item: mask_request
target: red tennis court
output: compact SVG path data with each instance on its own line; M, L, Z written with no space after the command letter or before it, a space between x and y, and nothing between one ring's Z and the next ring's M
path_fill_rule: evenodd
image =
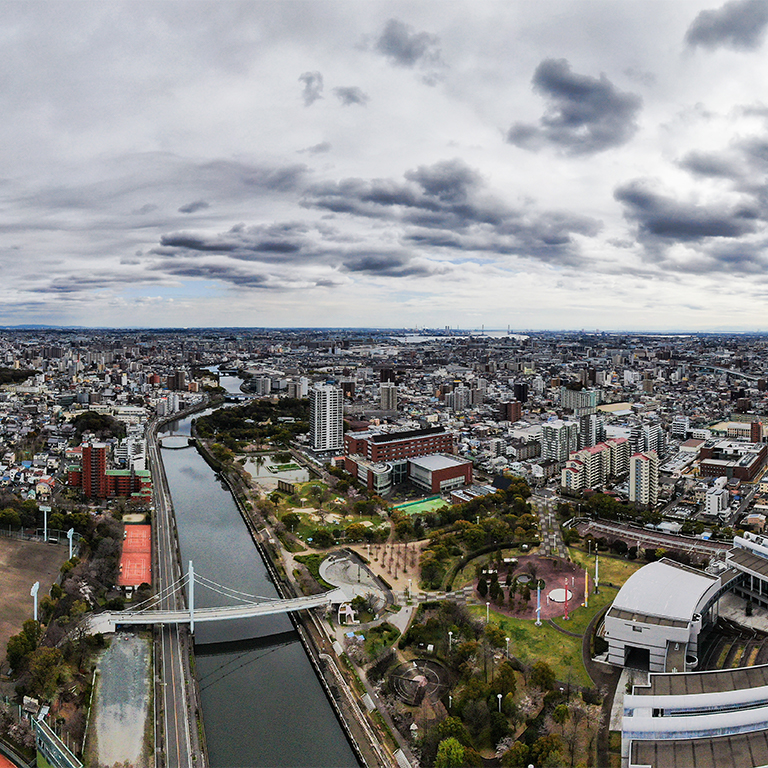
M118 586L138 586L143 583L151 584L151 525L127 525L125 529L125 535L120 563L120 572L118 580Z

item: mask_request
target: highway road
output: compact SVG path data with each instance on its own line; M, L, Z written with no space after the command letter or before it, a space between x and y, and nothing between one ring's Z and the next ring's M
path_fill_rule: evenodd
M204 757L200 754L196 728L190 722L190 672L187 630L174 623L157 629L155 669L159 677L155 700L161 704L156 709L156 751L159 764L171 768L192 768L194 753L198 755L196 766L204 765ZM157 438L157 424L153 423L148 430L147 447L153 481L155 508L153 518L153 529L155 536L155 593L162 594L167 587L177 581L180 575L180 569L171 502L160 459ZM185 608L183 595L176 593L162 597L160 608L170 610Z

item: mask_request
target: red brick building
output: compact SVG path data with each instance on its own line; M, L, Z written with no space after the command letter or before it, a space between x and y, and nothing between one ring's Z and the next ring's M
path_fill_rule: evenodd
M453 437L442 426L423 429L386 433L376 433L372 431L360 432L349 432L344 435L345 455L360 455L373 462L382 462L440 453L453 453Z

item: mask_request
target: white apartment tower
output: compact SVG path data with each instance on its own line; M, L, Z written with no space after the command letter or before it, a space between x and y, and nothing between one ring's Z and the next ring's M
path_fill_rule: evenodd
M319 451L332 451L343 450L343 393L341 388L331 385L316 385L309 391L310 407L310 440L313 449Z
M578 424L574 422L565 422L559 419L542 424L542 437L541 441L543 458L553 460L559 463L565 463L569 458L570 453L578 449Z
M658 457L655 451L648 451L634 454L630 457L629 498L631 502L653 508L658 500L659 476L658 468L659 466Z

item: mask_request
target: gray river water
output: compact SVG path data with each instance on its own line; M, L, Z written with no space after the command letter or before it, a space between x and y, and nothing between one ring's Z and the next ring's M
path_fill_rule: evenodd
M201 692L203 717L212 768L288 767L308 766L350 768L359 765L289 618L285 615L207 624L195 624L196 672ZM273 596L277 594L229 491L222 484L194 447L180 450L163 450L162 456L173 502L184 569L191 558L196 574L217 583L251 595ZM237 602L196 585L195 606L213 606ZM189 434L190 419L169 424L165 433Z

